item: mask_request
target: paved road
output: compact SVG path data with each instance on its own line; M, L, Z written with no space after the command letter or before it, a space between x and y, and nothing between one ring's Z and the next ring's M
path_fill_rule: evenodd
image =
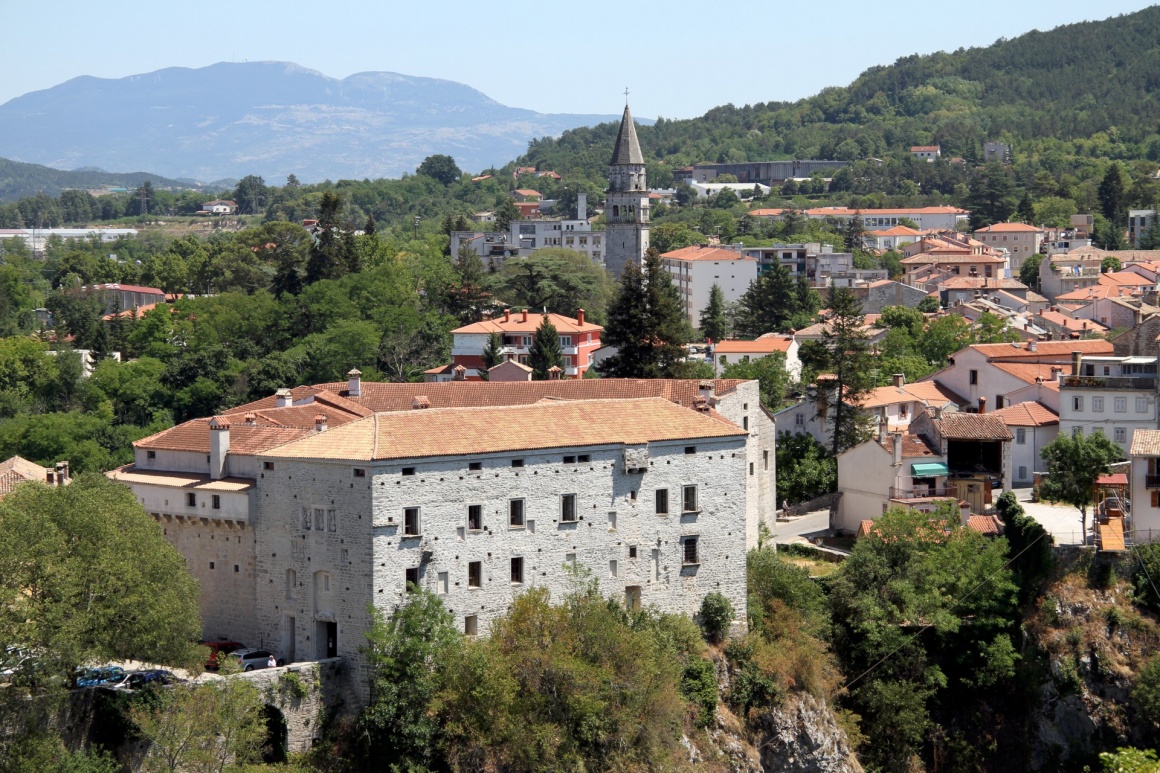
M807 541L812 541L812 537L826 532L829 527L829 509L811 512L794 518L788 522L778 522L774 531L775 540L779 542L788 542L803 538Z

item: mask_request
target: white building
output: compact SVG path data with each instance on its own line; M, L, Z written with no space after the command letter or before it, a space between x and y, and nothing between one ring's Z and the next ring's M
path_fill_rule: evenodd
M1152 209L1142 209L1140 210L1130 210L1128 221L1128 241L1133 249L1139 249L1141 236L1154 226L1156 215L1156 211Z
M1073 375L1064 376L1061 381L1060 399L1059 432L1066 435L1082 433L1104 435L1122 448L1125 454L1130 450L1134 433L1142 429L1155 429L1157 425L1157 358L1153 356L1118 357L1112 356L1086 356L1077 353L1072 366Z
M138 233L137 229L119 228L40 228L27 229L0 229L0 239L21 239L30 250L35 253L42 253L45 249L49 239L56 237L66 240L87 239L97 238L103 243L113 242L126 237L135 237Z
M498 268L506 258L519 256L524 257L531 255L535 250L552 247L564 248L585 254L596 263L604 265L605 232L594 230L584 214L586 210L586 194L579 194L577 206L578 216L574 219L541 219L512 221L507 232L483 231L455 231L450 234L450 255L457 257L462 246L466 244L482 258L489 267Z
M504 383L364 384L356 374L347 382L288 389L215 418L194 420L136 442L134 463L109 473L126 484L160 524L200 583L204 634L273 648L288 661L339 655L359 666L370 605L390 613L412 582L440 594L466 633L484 633L520 589L546 586L559 595L570 589L572 565L599 581L603 592L624 602L692 615L710 590L724 593L744 620L746 551L757 544L759 522L772 520L776 507L772 422L761 407L757 381L588 380Z
M756 360L776 352L785 353L785 369L794 380L799 380L801 375L801 363L798 356L799 344L792 335L784 335L776 333L768 333L753 341L741 340L725 340L713 343L711 356L714 363L714 368L716 372L727 365Z
M1033 485L1035 472L1047 470L1042 455L1042 448L1057 438L1059 431L1059 416L1055 411L1038 402L1024 402L1002 409L994 411L991 415L1001 418L1013 434L1012 453L1013 486L1026 487Z
M698 183L694 182L689 185L696 193L698 198L703 199L719 194L723 190L730 190L743 200L751 197L755 188L759 190L762 197L767 195L773 190L770 186L757 183L720 183L712 182Z
M757 276L757 261L736 251L717 247L694 245L662 254L661 263L668 272L677 288L690 323L695 327L701 327L701 313L708 304L711 289L714 284L720 287L726 304L739 301Z
M941 156L941 147L938 145L931 145L929 146L912 146L909 151L913 156L928 163L932 163Z
M1135 541L1154 541L1160 539L1160 429L1140 429L1135 433L1130 449L1130 485L1131 523Z

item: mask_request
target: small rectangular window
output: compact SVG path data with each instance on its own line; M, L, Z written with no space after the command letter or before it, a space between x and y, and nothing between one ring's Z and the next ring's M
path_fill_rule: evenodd
M1083 407L1084 403L1082 396L1073 396L1073 410L1078 411L1083 411Z
M420 535L420 507L405 507L403 516L404 526L403 532L404 536L416 536Z
M470 462L468 467L469 471L478 471L482 470L482 462Z
M467 526L468 530L477 531L482 529L482 506L477 504L468 506L468 521Z
M212 509L217 510L221 510L221 502L220 495L214 494L211 498L211 505Z
M147 450L147 458L150 459L155 459L156 457L156 451L152 450Z
M590 455L586 454L582 454L577 456L578 463L586 463L590 462Z
M524 467L524 459L513 459L511 462L511 466L514 468L520 468Z
M698 537L685 537L683 543L683 564L690 565L698 564Z
M748 431L749 427L749 420L747 416L743 418L743 430Z
M420 576L420 571L418 567L414 567L405 569L405 580L406 586L405 590L409 593L413 593L418 591Z
M1115 412L1126 412L1126 407L1127 403L1125 397L1115 397L1114 400L1114 408Z
M511 570L511 584L522 584L524 581L524 559L521 557L513 557L510 562Z
M563 464L576 464L576 456L572 455L567 455L563 457Z
M618 561L612 558L609 562L609 576L612 578L618 578Z
M978 384L978 370L969 370L969 384L974 385Z
M186 493L186 505L192 507L196 507L196 493Z
M366 470L363 468L353 468L353 477L358 478L366 478Z
M265 470L274 470L274 463L269 461L265 461L263 466Z
M1104 397L1092 397L1092 408L1093 412L1104 412Z
M478 632L478 619L476 615L465 616L464 629L465 636L476 636Z
M1026 430L1023 428L1017 428L1015 433L1016 437L1016 444L1025 444L1026 440Z
M215 562L210 560L209 565L209 569L214 571L215 567Z
M449 590L449 576L448 572L439 572L437 575L437 590L439 594L446 595Z
M763 469L768 471L769 467L769 450L763 450Z
M637 545L630 545L628 549L628 554L630 559L634 559L637 558Z
M1147 398L1141 397L1136 397L1136 413L1143 413L1147 412Z
M415 467L405 467L401 469L401 474L405 476L411 476L415 475Z
M512 528L523 528L525 525L525 501L522 499L513 499L509 501L509 526Z
M696 512L698 509L697 486L693 485L688 485L683 487L683 508L684 512Z
M656 504L656 514L666 515L669 511L668 498L669 493L667 489L658 489L655 494Z
M1122 427L1114 427L1114 438L1115 442L1123 444L1127 442L1126 432L1126 428Z
M468 563L468 588L480 588L482 584L482 564L479 560Z
M576 503L576 494L564 494L561 498L561 521L566 522L573 522L577 520Z
M754 475L755 467L754 463L750 461L749 466L749 474L750 476Z
M684 453L688 455L689 454L696 454L696 446L688 446L684 448Z

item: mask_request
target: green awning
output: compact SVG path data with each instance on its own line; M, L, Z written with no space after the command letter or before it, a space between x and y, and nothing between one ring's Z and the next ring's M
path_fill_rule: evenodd
M912 465L912 477L924 477L947 476L949 473L947 466L942 463L917 463Z

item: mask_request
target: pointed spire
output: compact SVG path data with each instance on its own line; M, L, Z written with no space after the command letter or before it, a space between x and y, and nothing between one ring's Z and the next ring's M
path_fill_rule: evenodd
M633 119L627 104L624 111L620 128L614 148L611 165L644 165L644 160L637 136Z

